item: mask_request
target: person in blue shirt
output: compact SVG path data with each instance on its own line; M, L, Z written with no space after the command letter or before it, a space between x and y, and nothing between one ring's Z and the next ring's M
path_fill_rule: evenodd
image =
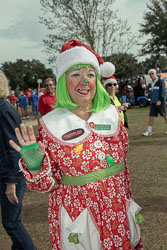
M30 101L32 106L32 110L35 118L39 117L38 116L38 94L36 90L32 90L31 92Z
M6 77L3 72L0 72L0 136L0 201L2 224L8 235L10 236L12 243L11 249L15 250L22 249L33 250L37 250L30 236L25 228L22 223L21 218L22 203L24 196L26 188L26 183L23 174L19 169L19 164L20 154L13 149L9 143L9 139L13 138L12 139L16 142L18 142L17 138L15 134L15 128L20 127L21 121L20 117L16 109L11 104L7 99L9 95L8 81ZM0 249L5 249L1 245Z
M166 95L165 90L165 86L163 81L158 77L157 76L156 69L150 69L148 72L149 75L151 79L151 81L148 86L148 90L150 97L150 108L148 126L147 131L142 135L147 136L151 136L152 134L152 129L154 121L154 117L157 117L159 113L161 117L163 117L167 125L167 114L165 106L165 97ZM167 131L164 133L167 134Z
M23 120L26 119L28 119L29 118L27 110L28 101L24 91L21 91L18 99L20 110L21 108L21 115Z

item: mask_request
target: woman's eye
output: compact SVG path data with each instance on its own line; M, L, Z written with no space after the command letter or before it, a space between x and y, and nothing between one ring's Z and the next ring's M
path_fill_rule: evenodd
M88 76L89 77L95 77L95 73L91 72L93 73L89 73Z
M75 77L77 77L81 75L79 73L75 73L70 76Z

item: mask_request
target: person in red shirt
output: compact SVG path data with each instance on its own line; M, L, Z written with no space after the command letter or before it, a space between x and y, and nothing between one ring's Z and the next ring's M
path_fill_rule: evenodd
M17 107L18 98L15 96L15 93L12 89L9 97L10 104L11 103L16 109Z
M53 78L47 78L45 81L45 85L46 91L41 97L40 95L38 106L38 124L40 127L39 119L44 115L53 110L53 105L57 104L56 103L56 95L55 86L55 82Z

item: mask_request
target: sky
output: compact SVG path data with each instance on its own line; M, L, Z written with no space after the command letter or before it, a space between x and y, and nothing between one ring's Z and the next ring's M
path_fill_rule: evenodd
M42 13L40 4L40 0L1 0L0 30L0 65L5 62L14 62L18 59L28 60L37 59L47 67L51 67L48 63L46 54L44 52L45 48L43 43L43 39L45 39L48 33L45 26L39 23L39 16L42 16ZM147 9L146 5L150 0L116 0L114 4L115 8L118 9L118 17L120 17L127 20L132 32L137 32L139 28L139 23L143 22L142 21L143 15ZM130 51L135 54L137 51L135 47Z

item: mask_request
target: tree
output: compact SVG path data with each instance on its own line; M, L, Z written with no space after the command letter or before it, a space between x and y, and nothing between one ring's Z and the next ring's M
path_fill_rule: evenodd
M46 69L44 65L45 64L40 63L40 61L32 59L34 60L31 61L27 60L25 61L21 59L17 59L16 62L6 62L2 64L1 69L6 75L8 77L10 84L11 89L15 90L17 88L24 90L28 88L37 88L37 78L34 76L37 75L39 79L43 79L43 80L49 77L55 77L53 72L51 68Z
M146 12L144 16L144 21L142 25L141 23L141 27L140 32L144 35L149 35L149 38L143 43L142 44L142 49L141 51L142 55L151 54L157 55L160 54L167 54L167 0L150 0L150 4L147 4L148 11Z
M113 53L124 53L128 51L136 42L137 36L132 34L128 25L127 22L117 18L117 12L113 8L114 0L68 0L40 0L42 8L44 13L40 20L46 26L48 30L52 32L48 35L48 39L45 39L44 42L49 58L49 62L52 63L56 60L56 54L61 48L62 44L74 39L79 40L90 46L94 50L98 53L103 57L109 56Z
M119 54L111 54L113 55L105 58L104 57L105 61L109 61L114 62L114 64L116 68L115 76L119 78L126 77L142 75L144 71L144 68L142 64L143 63L139 63L135 56L133 54L121 53Z
M147 74L149 69L158 67L159 69L160 67L161 72L167 72L167 57L159 55L153 55L149 58L146 58L145 61L142 62L144 69L144 73Z

